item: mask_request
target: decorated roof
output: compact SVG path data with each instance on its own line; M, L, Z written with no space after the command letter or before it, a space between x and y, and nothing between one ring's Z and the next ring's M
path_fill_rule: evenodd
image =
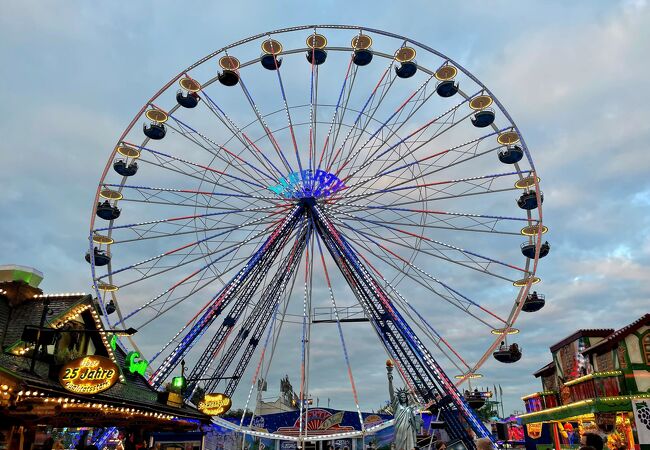
M582 337L606 337L613 333L615 329L580 329L575 332L569 336L563 339L550 347L551 352L555 352L564 346Z
M650 326L650 313L647 313L635 321L615 331L609 335L603 340L596 344L589 347L582 352L584 354L588 354L593 353L600 354L603 352L611 350L618 342L639 329L644 326Z

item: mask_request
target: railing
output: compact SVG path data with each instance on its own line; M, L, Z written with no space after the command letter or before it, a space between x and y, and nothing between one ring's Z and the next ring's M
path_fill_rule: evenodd
M526 413L535 412L554 407L559 406L558 393L554 391L544 391L535 393L521 398L525 403Z
M608 371L606 372L596 372L570 381L564 384L570 389L570 402L575 402L583 400L600 398L605 397L614 397L622 394L622 371Z

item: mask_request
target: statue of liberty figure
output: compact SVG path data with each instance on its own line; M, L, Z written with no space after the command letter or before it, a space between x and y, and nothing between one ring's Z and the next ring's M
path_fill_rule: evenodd
M412 450L417 448L416 439L417 433L422 425L423 421L418 412L420 406L415 403L409 403L409 395L408 390L404 388L400 388L395 392L393 386L393 366L392 361L388 360L386 365L389 387L390 399L394 416L394 438L395 450Z

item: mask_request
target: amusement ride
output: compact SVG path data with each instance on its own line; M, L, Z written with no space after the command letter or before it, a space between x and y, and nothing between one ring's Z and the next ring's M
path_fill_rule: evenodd
M472 436L490 436L458 388L465 380L480 377L479 368L489 360L512 364L522 357L522 350L512 341L519 312L533 312L545 306L544 296L532 291L539 259L550 253L542 218L540 178L520 130L494 94L458 62L423 44L398 34L359 26L308 25L261 33L226 46L197 61L170 80L145 103L116 142L100 178L90 222L89 250L86 256L105 323L111 328L135 328L136 335L114 339L147 362L149 384L160 389L185 367L187 401L199 390L244 399L243 409L250 409L253 390L285 352L296 354L301 416L307 410L317 308L329 308L330 345L338 344L340 358L331 364L345 369L356 409L361 417L353 347L343 327L355 307L368 333L374 334L412 396L425 408L435 405L451 437L474 449ZM218 423L244 433L284 440L288 436L257 432L243 416L238 424L215 418ZM312 435L302 421L296 441L331 439L333 434ZM282 338L295 346L278 350ZM348 436L374 432L370 427Z

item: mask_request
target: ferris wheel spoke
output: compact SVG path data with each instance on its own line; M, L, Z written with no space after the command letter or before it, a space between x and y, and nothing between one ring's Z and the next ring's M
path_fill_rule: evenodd
M393 193L403 191L412 191L424 188L431 188L437 195L431 196L427 196L427 201L432 201L446 198L498 192L504 189L492 189L493 182L504 177L517 176L530 173L528 170L527 172L510 172L480 176L451 180L444 180L426 183L421 183L405 186L402 185L409 180L400 182L400 186L377 189L358 194L346 194L346 198L353 199L363 199L388 193ZM450 189L459 187L465 190L455 193L448 192ZM517 190L513 187L506 190ZM434 186L443 186L438 188Z
M389 81L392 86L392 77L390 73L393 62L391 60L384 72L366 100L362 108L358 113L352 125L348 131L337 151L333 155L330 160L328 159L326 171L330 172L332 166L336 161L349 139L351 135L356 129L364 114L366 109L374 98L380 87ZM384 81L388 74L388 81Z
M354 79L354 75L356 75L356 65L353 72L352 81L348 90L348 95L345 96L345 90L348 85L348 80L350 77L350 73L353 66L353 58L351 54L343 81L329 126L322 148L318 163L315 163L314 170L316 167L320 168L324 158L325 152L328 147L335 123L337 124L336 130L337 132L332 142L334 146L345 114L347 111L347 107ZM341 110L340 110L342 98L345 97L345 104ZM340 122L336 118L340 116Z
M200 174L204 176L200 179L205 178L206 172L216 177L210 182L216 185L223 186L220 182L222 178L238 181L254 188L265 189L265 186L255 181L254 177L243 178L232 174L225 170L218 170L212 167L172 155L141 146L137 146L137 148L148 153L156 157L157 163L152 161L147 160L140 158L141 160L159 167L166 168L170 166L182 173L186 173L182 168L177 165L173 165L173 162L179 162L192 170L187 174L196 178ZM231 161L223 161L228 164L227 168L231 165Z
M386 219L386 223L401 226L417 226L425 228L433 228L475 232L483 232L521 236L521 231L516 232L498 229L497 226L502 222L529 222L526 218L449 212L443 211L380 206L355 204L338 205L332 205L333 210L351 213L365 213L378 220L385 220L375 211L391 213L391 217L401 213L407 213L411 216L398 216L406 221L391 221ZM427 217L427 221L423 224L411 219L420 215Z
M435 93L435 89L427 95L426 88L433 77L432 75L404 100L400 105L375 131L356 152L352 153L352 151L356 145L356 141L352 148L350 154L338 168L336 172L338 174L343 170L348 163L355 161L363 149L367 147L369 143L381 133L383 138L383 129L387 127L389 131L388 137L382 140L377 149L370 154L370 157L380 150L383 145L403 127L408 121L429 99ZM412 104L411 110L404 121L403 121L395 128L402 113L405 108L408 104Z
M433 247L429 250L420 247L427 241L421 240L416 251L421 254L437 258L474 271L513 283L515 280L488 270L492 264L492 260L487 262L479 260L464 252L450 250L449 246ZM382 245L377 242L387 242L394 246L403 248L409 251L414 251L413 246L411 242L407 241L403 238L396 240L383 234L384 235L377 234L373 229L366 227L359 227L359 225L351 226L337 218L337 221L341 221L341 226L350 230L356 230L365 235L368 239L372 239L377 245ZM454 252L463 255L463 259L455 259L447 254ZM518 269L524 271L526 269Z
M258 195L233 193L204 190L197 190L159 187L110 184L104 184L104 186L110 188L112 187L124 189L130 189L134 192L140 194L145 201L154 200L162 201L161 195L168 194L177 201L169 201L169 205L181 205L190 203L196 206L197 204L201 207L209 207L210 203L200 203L199 199L203 198L208 199L215 198L219 198L225 201L236 199L238 200L247 201L249 205L253 205L255 201L263 200L274 203L284 202L283 198Z
M239 83L246 98L261 126L265 134L288 172L291 173L294 171L274 136L272 132L266 123L245 84L242 77L240 75ZM300 168L301 166L299 156L296 154Z
M273 206L254 208L242 208L236 209L222 208L217 209L228 209L226 211L185 216L174 217L123 225L115 225L108 227L103 227L92 230L93 234L109 231L114 232L118 230L123 230L136 229L135 233L144 237L149 232L157 232L157 227L168 226L174 227L174 231L179 231L188 227L195 219L216 218L221 216L233 214L238 215L249 220L253 218L248 215L263 212L270 212L264 217L268 217L275 215L273 210L278 210L274 204ZM141 227L143 230L136 230Z
M344 226L363 240L356 242L364 248L364 249L389 267L407 277L433 293L438 297L467 314L491 329L495 327L484 319L478 316L469 309L473 306L476 307L500 322L505 323L507 322L497 315L426 272L390 250L371 237L369 237L369 233L364 233L357 229ZM383 256L379 254L367 245L366 241L373 244L386 254ZM394 258L398 259L408 267L415 270L409 271L405 270L394 262ZM443 293L431 286L431 282L435 283L442 287L447 293Z
M133 269L160 259L198 245L205 242L219 238L230 233L233 230L229 230L215 234L214 234L171 250L169 250L158 255L124 267L119 269L110 271L106 276L100 278L104 278L108 276L112 276L129 269ZM259 218L238 226L237 229L241 229L249 226L253 226L257 227L262 220L263 219ZM275 222L259 232L260 236L266 233L269 233L273 226L276 222Z
M168 122L168 126L179 134L204 150L215 156L219 156L219 150L221 150L235 159L233 160L227 160L230 164L235 161L243 164L269 180L275 180L269 169L259 157L253 152L248 149L265 170L261 169L247 160L244 159L240 156L220 145L179 118L170 114L169 116L178 125L175 127ZM233 166L251 179L254 179L253 175L238 164ZM247 148L245 143L243 147Z
M358 218L353 216L351 221L356 222L356 221L373 224L399 234L415 238L431 246L433 250L440 253L439 258L447 252L454 253L459 253L472 263L477 265L475 269L511 282L516 281L487 271L487 267L492 264L496 264L503 267L525 273L527 273L526 269L482 255L478 253L451 245L425 236L396 228L381 222L365 219ZM376 238L390 240L391 243L398 245L404 245L385 236L381 236L377 235ZM347 218L340 217L338 214L337 218L342 221L348 221L350 215L346 213L340 213ZM460 264L462 260L452 260L445 257L448 261Z
M371 185L365 187L371 187L379 181L387 181L391 179L387 176L395 176L396 173L403 173L410 169L411 175L405 181L412 181L419 179L425 180L427 176L437 173L442 168L449 168L476 158L493 152L502 147L501 145L489 148L480 152L478 151L478 147L489 137L496 135L496 132L492 132L472 140L449 148L445 150L435 152L424 156L411 162L389 169L384 165L390 161L387 160L377 174L365 178L361 178L358 182L349 186L348 194L371 182ZM408 143L409 150L408 154L403 156L398 157L398 161L403 161L405 157L409 156L419 149L428 144L428 142L420 143L416 141L419 145L413 148ZM440 163L447 155L456 155L454 159L446 165ZM414 174L415 167L421 168ZM392 183L390 182L386 187L393 187ZM464 159L460 159L464 156L468 156ZM518 171L522 169L517 168Z
M212 114L216 116L222 124L226 127L233 137L239 141L246 150L264 167L267 172L265 177L275 182L276 178L275 176L270 175L273 171L268 166L270 160L262 153L258 152L254 152L246 141L243 134L243 130L239 127L234 122L205 91L202 90L204 97L209 101L204 103ZM281 175L283 172L276 168L275 165L271 164L272 168Z

